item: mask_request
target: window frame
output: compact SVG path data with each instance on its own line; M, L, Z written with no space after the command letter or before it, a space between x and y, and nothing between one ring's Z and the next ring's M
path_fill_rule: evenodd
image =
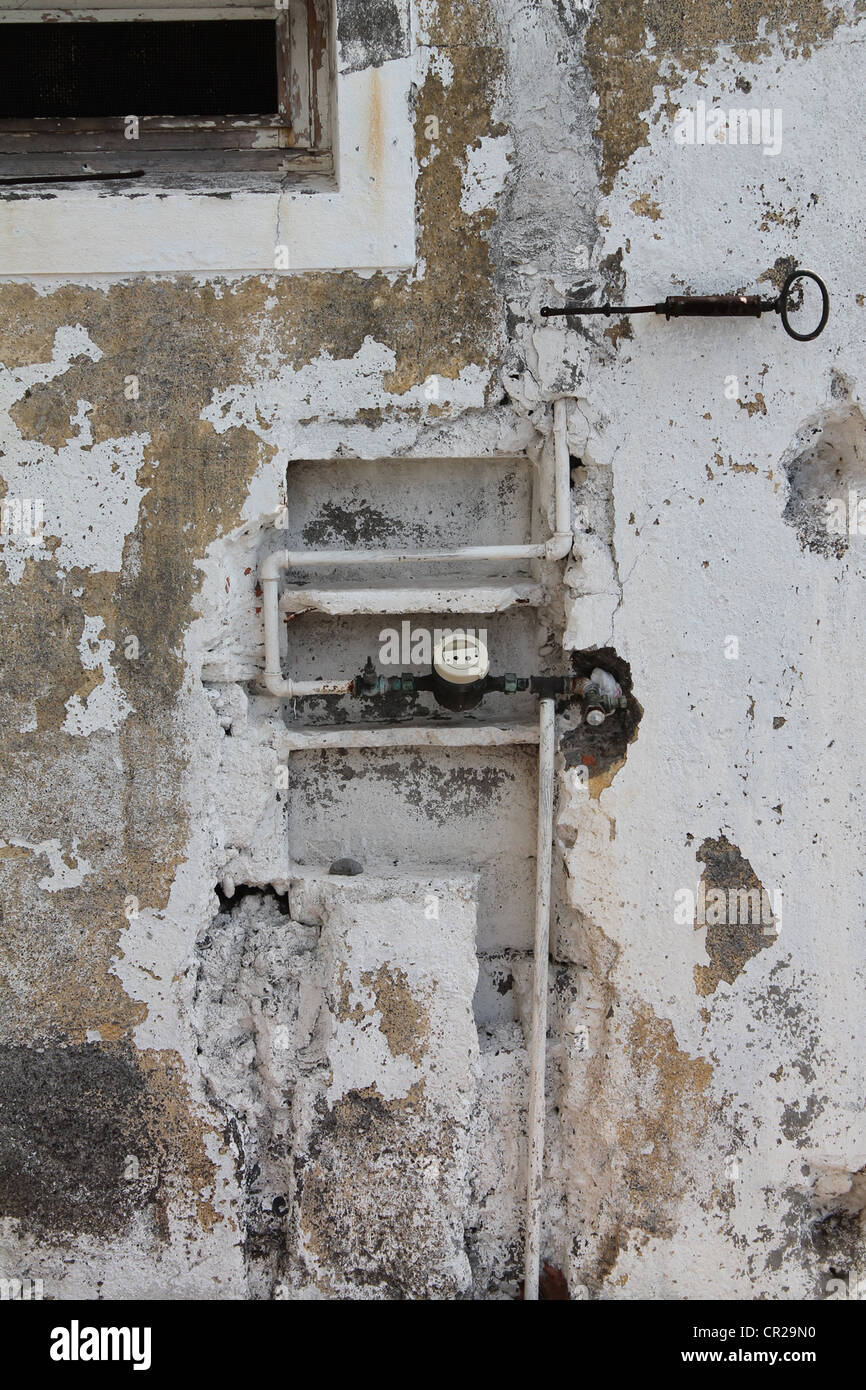
M38 182L28 186L0 187L0 274L5 281L54 286L59 280L102 283L115 278L192 276L223 281L256 274L275 281L308 273L354 271L364 275L413 271L417 262L416 183L418 176L415 92L419 73L413 30L418 20L412 2L403 46L381 62L360 66L341 38L341 16L358 0L315 0L329 48L319 64L319 90L328 85L330 127L321 142L332 151L333 169L327 173L158 175L112 182Z
M252 19L273 19L275 26L279 105L276 113L207 117L163 115L138 116L138 139L126 137L126 117L0 118L0 180L7 186L18 178L27 183L74 181L88 179L98 184L101 173L116 181L125 171L134 174L137 187L188 187L190 179L217 178L223 185L231 175L281 177L292 174L333 174L327 0L283 0L279 3L206 3L184 0L170 8L118 0L51 10L28 0L12 9L0 1L0 40L4 23L37 23Z

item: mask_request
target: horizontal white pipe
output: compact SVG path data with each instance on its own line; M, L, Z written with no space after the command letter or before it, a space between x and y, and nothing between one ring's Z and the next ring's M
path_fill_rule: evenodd
M541 699L539 709L538 800L536 866L536 895L529 1060L529 1098L527 1128L527 1165L526 1220L524 1255L524 1300L537 1301L539 1280L545 1113L545 1078L552 853L552 832L555 740L554 700Z
M571 536L557 535L544 542L521 545L511 545L464 547L451 550L432 551L346 550L277 551L268 556L262 569L261 576L263 582L273 577L281 570L308 567L365 566L369 565L386 566L391 564L468 562L492 560L528 560L542 558L564 558L573 541Z
M338 589L313 586L287 588L280 596L280 612L294 614L313 611L335 616L397 614L485 614L502 612L514 607L540 608L546 604L548 596L542 583L526 578L511 580L470 581L459 586L406 581L399 587L346 586Z
M289 688L289 698L300 698L331 695L342 695L351 694L353 687L353 681L324 680L296 681L287 680L286 684Z
M352 682L332 680L308 681L293 681L282 676L265 673L263 682L268 692L283 699L311 698L329 696L342 696L352 693Z
M278 754L317 749L346 749L431 746L438 747L506 746L520 744L538 744L539 728L537 724L487 725L455 725L443 724L439 726L392 726L368 728L353 726L336 729L288 729L277 737L276 746Z

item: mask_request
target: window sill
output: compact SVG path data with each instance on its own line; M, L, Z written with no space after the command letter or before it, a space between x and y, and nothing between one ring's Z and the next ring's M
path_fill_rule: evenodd
M337 192L333 156L329 153L266 151L253 161L247 152L181 152L141 157L134 152L125 157L97 152L91 155L10 157L0 155L0 200L27 197L46 198L87 191L94 195L129 197L168 192L213 195L250 192L271 194L316 189ZM44 177L33 173L37 168Z

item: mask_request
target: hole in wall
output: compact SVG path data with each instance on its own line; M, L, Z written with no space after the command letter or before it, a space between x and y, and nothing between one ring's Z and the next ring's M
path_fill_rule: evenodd
M311 1036L302 998L302 984L310 979L319 929L291 920L287 896L275 890L239 885L230 899L219 886L214 890L220 905L209 926L198 937L195 949L196 978L191 1015L197 1039L199 1060L211 1100L225 1118L227 1135L234 1141L239 1186L243 1195L242 1232L250 1296L267 1298L283 1270L292 1190L290 1151L293 1097Z
M866 535L866 421L859 407L849 404L827 414L801 432L788 458L781 461L790 489L782 517L796 532L802 548L829 558L843 558L852 540ZM846 389L836 376L836 394Z
M852 1272L862 1270L866 1229L866 1166L853 1170L827 1162L820 1162L812 1166L814 1181L811 1198L816 1217L808 1228L808 1236L813 1249L822 1259L830 1262L829 1276L848 1280ZM863 1297L859 1285L853 1296Z
M261 898L265 893L280 905L286 916L289 916L289 899L287 893L280 894L276 889L270 887L264 888L242 884L237 884L231 896L225 892L221 882L215 885L214 891L219 903L219 913L228 913L236 910L244 899L251 896Z
M610 647L577 651L572 654L572 668L579 677L590 677L596 666L608 672L617 680L627 700L626 708L610 714L601 726L593 727L584 722L563 737L561 745L567 767L585 766L588 770L590 781L600 776L615 773L625 758L628 746L636 737L643 710L633 693L630 665Z

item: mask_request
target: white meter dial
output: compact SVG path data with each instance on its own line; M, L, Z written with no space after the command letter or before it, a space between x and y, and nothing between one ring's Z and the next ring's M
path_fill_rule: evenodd
M489 671L489 660L486 644L476 633L456 631L438 638L434 646L433 667L438 676L449 683L460 685L473 683L484 678Z

